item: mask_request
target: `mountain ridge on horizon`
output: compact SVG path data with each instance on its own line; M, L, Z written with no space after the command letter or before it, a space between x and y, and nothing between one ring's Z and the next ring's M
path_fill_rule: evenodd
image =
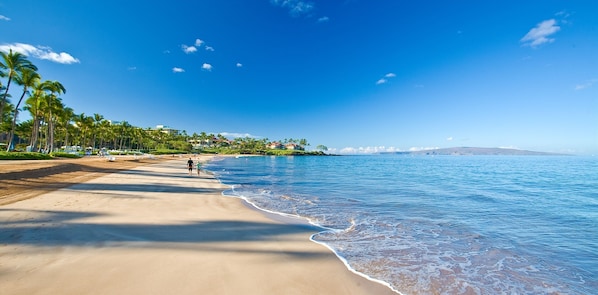
M564 154L544 152L524 150L515 149L507 148L496 148L474 147L452 147L450 148L430 149L426 150L412 151L386 152L382 152L379 154L394 154L417 155L564 155Z

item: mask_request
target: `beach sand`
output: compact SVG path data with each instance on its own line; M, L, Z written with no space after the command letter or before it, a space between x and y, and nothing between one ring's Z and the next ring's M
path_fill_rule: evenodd
M224 186L208 174L189 176L185 167L187 158L138 160L118 168L114 166L92 167L111 164L97 161L85 165L94 172L70 171L72 177L63 176L63 184L57 189L49 183L44 187L43 183L53 177L43 173L37 178L26 179L15 171L6 174L8 165L0 166L0 183L15 201L15 186L25 187L17 181L31 182L36 192L17 202L8 202L0 207L0 293L5 294L395 294L388 288L351 272L328 248L308 240L318 230L308 225L286 223L268 217L258 210L250 209L242 200L221 196Z

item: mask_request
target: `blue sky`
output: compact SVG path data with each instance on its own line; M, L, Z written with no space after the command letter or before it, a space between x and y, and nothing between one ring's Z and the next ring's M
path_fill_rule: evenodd
M60 81L68 91L61 99L77 113L102 114L105 118L147 128L162 124L181 130L268 138L272 140L306 138L313 147L322 143L334 152L360 153L460 146L501 147L582 154L598 154L598 1L452 1L344 0L310 1L288 0L172 1L156 4L146 1L0 0L0 50L17 49L26 54L38 67L43 79Z

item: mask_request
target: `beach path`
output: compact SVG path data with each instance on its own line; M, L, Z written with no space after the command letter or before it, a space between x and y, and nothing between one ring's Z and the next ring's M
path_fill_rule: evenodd
M137 167L133 169L105 175L18 202L0 206L0 285L2 294L395 294L387 287L370 281L349 271L339 259L324 246L308 241L316 229L307 225L283 223L248 207L242 200L221 196L225 187L209 175L188 176L184 161L179 159Z

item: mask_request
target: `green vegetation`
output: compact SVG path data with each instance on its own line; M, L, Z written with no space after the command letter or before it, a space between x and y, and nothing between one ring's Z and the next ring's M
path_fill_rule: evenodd
M83 113L75 114L74 110L64 105L59 95L66 93L66 89L59 81L43 80L36 67L22 54L11 50L7 53L0 51L0 78L6 78L0 81L0 141L7 143L0 159L32 159L58 157L76 157L101 153L114 154L137 154L141 153L164 154L199 153L226 154L298 155L323 155L327 148L322 145L318 145L315 152L307 152L303 149L310 144L304 139L288 139L272 142L267 139L243 138L228 139L220 134L216 135L203 132L189 136L185 131L180 132L166 128L146 129L133 126L126 121L116 122L105 119L100 113L88 116ZM14 90L14 86L21 87L16 104L11 103L9 89ZM18 117L21 110L29 111L31 119L18 123Z
M81 158L83 155L79 153L74 153L76 154L71 153L59 152L54 152L50 154L50 155L55 158ZM36 153L32 153L30 154L34 154Z
M47 154L36 153L30 152L10 152L0 151L0 160L43 160L52 159L53 157Z

